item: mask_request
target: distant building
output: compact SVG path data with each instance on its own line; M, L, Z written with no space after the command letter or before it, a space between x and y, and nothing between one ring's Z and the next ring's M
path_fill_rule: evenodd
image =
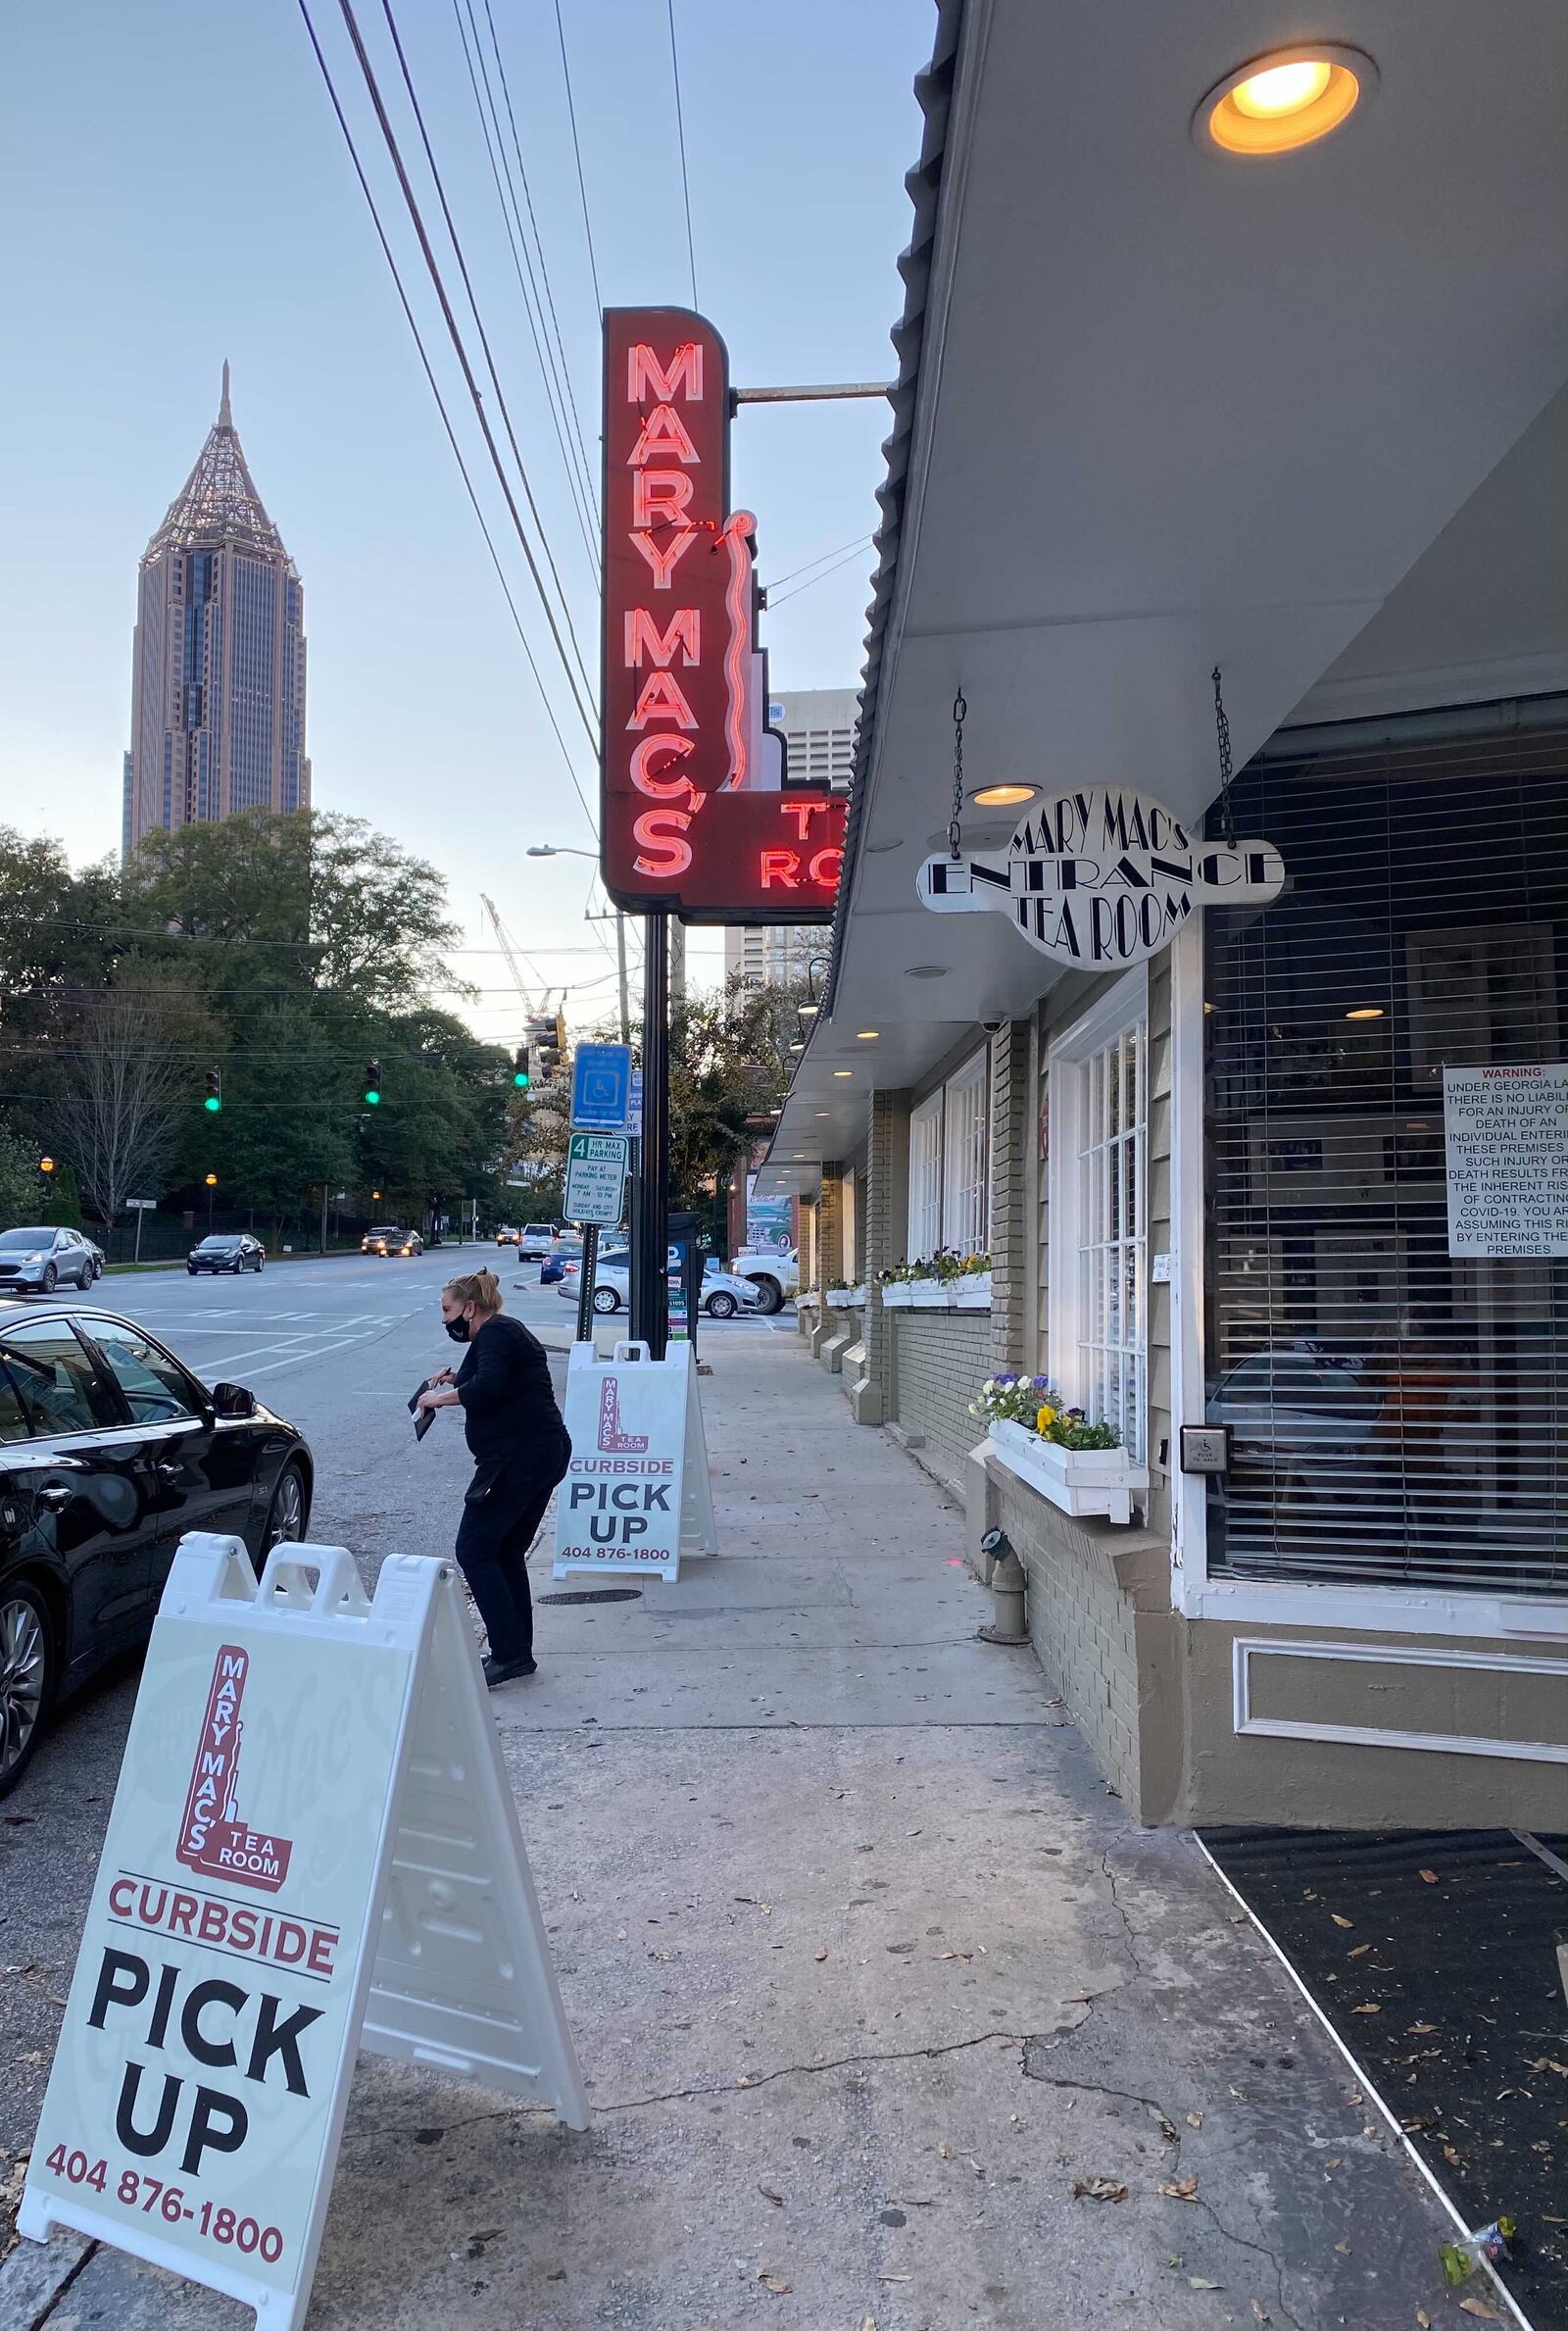
M305 749L306 653L301 581L251 477L230 415L228 366L224 363L220 415L186 482L149 544L141 562L133 657L132 741L124 762L123 848L128 855L145 834L256 808L287 813L311 803L311 770Z
M769 701L769 726L783 731L787 741L789 775L847 793L852 775L859 704L858 689L802 690L773 695ZM826 925L731 927L725 931L725 976L742 975L752 984L778 983L805 977L810 959L827 953L829 931Z

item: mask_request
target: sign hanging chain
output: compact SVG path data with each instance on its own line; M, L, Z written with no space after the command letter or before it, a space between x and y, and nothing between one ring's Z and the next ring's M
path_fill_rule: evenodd
M1222 695L1221 669L1217 664L1212 671L1217 748L1219 766L1222 831L1227 846L1234 849L1237 841L1231 789L1232 771L1232 750L1230 728Z
M963 799L963 726L967 711L966 701L960 687L955 697L953 709L954 730L954 784L953 805L948 829L951 858L956 864L960 858L960 821Z

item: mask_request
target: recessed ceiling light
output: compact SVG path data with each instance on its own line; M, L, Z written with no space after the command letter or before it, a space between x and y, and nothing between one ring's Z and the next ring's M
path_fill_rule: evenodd
M1346 1014L1347 1019L1354 1021L1366 1021L1378 1019L1385 1016L1384 1008L1377 1006L1365 1006L1350 1009Z
M1200 144L1206 140L1227 153L1245 156L1277 154L1311 144L1339 127L1360 104L1370 103L1378 88L1377 67L1362 52L1337 45L1312 43L1269 53L1233 71L1208 92L1195 114L1192 131Z
M852 1076L854 1072L849 1069L846 1068L833 1071L834 1078L848 1078Z
M826 1110L816 1111L815 1115L819 1118L825 1118L829 1116L831 1113Z
M922 964L906 967L905 976L912 978L938 978L948 975L947 967L938 965Z
M983 808L998 808L1018 806L1035 798L1041 789L1033 783L1000 782L982 787L970 793L969 798L975 806Z
M862 1041L876 1040L879 1035L879 1031L875 1029L863 1029L857 1032L858 1040Z

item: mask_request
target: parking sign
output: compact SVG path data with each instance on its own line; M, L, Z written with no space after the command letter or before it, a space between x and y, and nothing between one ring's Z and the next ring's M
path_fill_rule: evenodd
M576 1130L604 1133L626 1132L631 1073L631 1055L629 1046L613 1044L578 1045L573 1059L572 1124Z

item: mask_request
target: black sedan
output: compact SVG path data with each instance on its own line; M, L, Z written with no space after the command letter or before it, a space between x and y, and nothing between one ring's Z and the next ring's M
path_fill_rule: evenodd
M196 1276L202 1271L239 1274L245 1271L262 1272L265 1261L265 1249L259 1240L244 1232L210 1235L192 1249L187 1258L187 1272Z
M240 1536L258 1566L274 1544L306 1535L314 1479L311 1452L300 1433L236 1384L206 1386L143 1329L103 1311L0 1301L0 1797L24 1770L49 1707L149 1632L177 1541L188 1530Z

